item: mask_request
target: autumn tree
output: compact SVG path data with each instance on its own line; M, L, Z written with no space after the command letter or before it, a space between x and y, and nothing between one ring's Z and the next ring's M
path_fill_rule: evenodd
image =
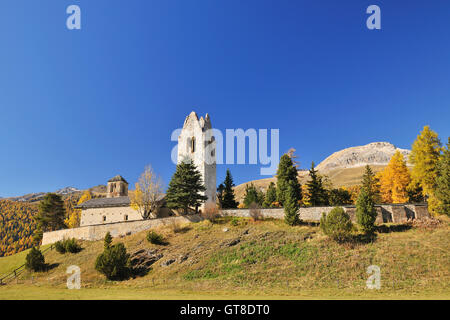
M157 175L155 173L150 165L146 166L144 172L140 176L138 181L135 185L135 191L129 195L132 208L139 212L143 219L148 219L151 217L157 217L158 211L161 206L162 202L163 194L163 184L161 178Z
M437 133L430 129L430 128L427 124L417 137L412 146L411 153L409 157L409 161L413 166L411 173L411 181L412 185L417 185L421 187L427 199L430 212L437 213L437 209L439 206L439 199L435 197L434 193L437 175L438 175L438 164L441 153L443 149Z
M175 209L183 209L184 213L187 213L189 208L193 208L197 209L199 205L207 200L207 196L201 194L207 190L203 183L201 174L191 160L188 159L177 164L176 170L169 184L166 196L167 207Z
M379 173L379 180L380 190L382 202L387 203L404 203L408 201L409 197L407 189L410 183L410 174L405 161L403 155L400 151L396 151L394 155L391 158L388 164L384 170Z
M277 201L281 204L279 205L284 205L285 196L289 185L293 188L297 198L299 202L302 198L301 186L298 180L298 173L296 168L291 158L288 154L284 154L280 159L277 171Z
M327 192L323 184L322 176L320 176L315 168L314 162L312 162L311 169L309 170L309 174L310 180L306 184L308 188L309 198L309 202L311 206L317 206L328 205L328 197Z
M68 217L65 221L66 226L69 228L75 228L80 226L81 218L81 210L79 209L69 209L66 207ZM90 191L89 190L85 190L80 198L77 203L77 205L80 205L85 202L92 199L92 195Z

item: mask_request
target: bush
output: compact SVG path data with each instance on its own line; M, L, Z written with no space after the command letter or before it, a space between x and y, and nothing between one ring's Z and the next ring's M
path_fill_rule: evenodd
M207 202L209 203L206 203L204 208L201 213L201 215L203 218L212 222L216 221L215 220L219 215L219 210L216 205L216 204L212 202Z
M55 244L55 248L58 253L63 254L68 253L66 252L72 253L76 253L80 252L82 248L81 247L74 238L70 239L65 239L61 241L56 242Z
M55 244L55 249L57 252L61 254L65 254L66 252L66 248L64 244L63 245L63 241L57 241Z
M65 240L65 244L66 252L75 253L76 253L80 252L82 248L81 247L77 242L76 239L72 238L72 239Z
M119 243L106 248L97 258L95 264L95 269L106 276L110 280L120 280L129 278L131 272L129 256L123 243Z
M251 203L249 207L249 214L252 221L255 222L261 220L263 220L263 216L261 212L261 208L259 204L255 203Z
M353 227L350 217L344 210L342 207L334 207L327 216L324 212L320 221L320 227L325 234L330 237L334 240L339 241L343 241L349 238L351 234Z
M157 233L152 230L147 233L147 238L146 236L147 241L148 241L153 244L160 245L164 244L164 240L163 236Z
M30 270L31 271L36 271L36 272L40 271L44 271L46 268L45 260L43 255L40 250L34 247L33 247L27 255L26 257L26 261L25 265L26 269Z
M236 217L232 217L231 221L230 219L230 224L233 226L238 226L239 224L239 219Z

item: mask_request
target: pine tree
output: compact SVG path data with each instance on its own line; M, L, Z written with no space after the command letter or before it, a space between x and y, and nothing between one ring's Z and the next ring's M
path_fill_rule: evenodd
M285 216L285 222L289 225L293 226L299 223L299 218L298 213L299 209L298 196L298 192L297 192L295 183L291 182L290 182L288 186L287 190L285 194L284 210Z
M251 183L246 185L245 193L243 202L245 207L245 208L249 208L252 204L256 204L260 207L264 201L264 194L260 191L257 190L255 186Z
M438 208L437 209L438 213L443 214L450 216L450 150L449 152L450 144L450 137L448 138L447 149L443 153L438 163L437 169L438 175L434 191L435 195L439 202Z
M27 255L26 258L25 268L28 270L33 271L44 271L46 268L45 260L43 255L41 251L37 248L33 247Z
M409 198L407 189L410 183L410 174L405 161L402 154L397 150L390 160L386 168L378 174L380 178L379 179L381 198L384 203L403 203L407 202Z
M379 183L378 179L369 165L366 165L364 175L363 173L362 181L362 185L360 189L365 188L368 194L371 198L374 203L380 203L381 201L381 197L379 187Z
M277 196L277 200L280 205L284 205L285 197L289 185L291 185L299 202L302 198L301 186L298 180L298 173L296 168L291 158L288 154L284 154L280 159L280 161L277 172L277 191L276 189Z
M64 203L61 198L61 196L53 193L49 193L44 196L43 200L39 204L39 211L35 219L37 223L37 229L35 235L37 236L43 232L52 231L67 228L64 222L65 216L65 210Z
M306 183L308 190L309 198L309 202L311 206L319 206L328 205L328 197L327 192L323 185L322 177L318 173L318 172L315 168L314 162L312 162L311 168L309 171L310 180Z
M413 144L409 160L413 166L411 173L412 185L417 185L421 187L424 194L427 198L429 210L432 213L437 213L438 209L440 205L439 200L435 197L434 190L438 173L437 165L442 151L444 150L436 132L432 131L429 126L425 126L424 128L417 137Z
M183 209L186 214L189 208L197 208L199 205L207 200L206 196L202 194L206 189L203 183L200 172L196 168L191 159L190 161L183 161L177 165L176 170L169 184L166 196L167 207L175 209Z
M274 207L274 203L277 201L276 194L276 188L274 182L270 182L270 183L266 192L265 199L263 205L263 207L268 208Z
M231 175L230 170L227 169L225 179L223 183L222 209L232 209L237 208L238 204L235 199L235 196L233 188L235 186L233 182L233 179Z
M109 231L108 231L105 236L104 239L104 248L105 250L110 248L112 243L112 237Z
M357 222L361 229L365 233L373 233L375 229L375 222L377 214L374 205L373 198L370 193L369 189L366 187L362 187L357 200L356 205L356 214Z

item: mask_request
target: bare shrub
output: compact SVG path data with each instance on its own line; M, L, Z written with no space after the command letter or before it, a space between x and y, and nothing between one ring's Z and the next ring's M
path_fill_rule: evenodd
M252 221L254 222L263 220L263 216L262 214L260 205L256 203L252 203L249 207L249 214Z
M219 215L219 210L216 205L215 203L211 202L207 203L206 203L204 208L201 213L201 216L205 219L211 222L214 222L215 220Z

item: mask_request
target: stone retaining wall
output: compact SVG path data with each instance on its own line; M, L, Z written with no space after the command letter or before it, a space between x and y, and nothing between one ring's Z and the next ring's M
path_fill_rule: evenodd
M71 238L94 241L103 239L107 232L109 231L113 237L123 236L132 234L159 226L164 225L168 225L174 222L182 223L202 221L202 218L198 215L189 215L185 216L181 216L146 220L122 222L86 226L70 229L66 229L50 232L43 233L42 245L50 244L65 239Z
M392 222L397 223L402 223L414 219L420 219L425 217L429 217L427 206L423 204L391 204L387 205L376 205L375 208L377 212L377 218L375 223L379 224ZM326 206L328 207L305 207L299 209L299 216L301 220L308 221L319 221L324 211L327 215L334 207ZM261 209L261 215L266 218L284 219L284 212L283 208L274 208L272 209ZM220 211L223 216L227 216L250 217L250 209L228 209ZM344 210L348 213L352 221L356 221L356 206L343 206Z
M66 238L73 238L93 241L103 239L108 230L113 237L124 236L163 225L167 225L173 222L198 222L202 220L201 215L191 214L192 215L144 220L131 221L103 224L99 224L70 229L66 229L44 233L42 243L43 245L53 243ZM396 223L402 223L412 219L419 219L429 217L427 206L422 204L393 204L391 205L376 205L377 217L376 224L387 223L391 222ZM329 213L334 207L308 207L299 209L299 215L301 220L308 221L320 221L323 212ZM261 209L261 215L266 218L284 219L284 212L283 208L274 208L272 209ZM222 216L250 217L250 209L230 209L221 211ZM356 206L343 206L344 210L348 213L353 222L356 220Z

